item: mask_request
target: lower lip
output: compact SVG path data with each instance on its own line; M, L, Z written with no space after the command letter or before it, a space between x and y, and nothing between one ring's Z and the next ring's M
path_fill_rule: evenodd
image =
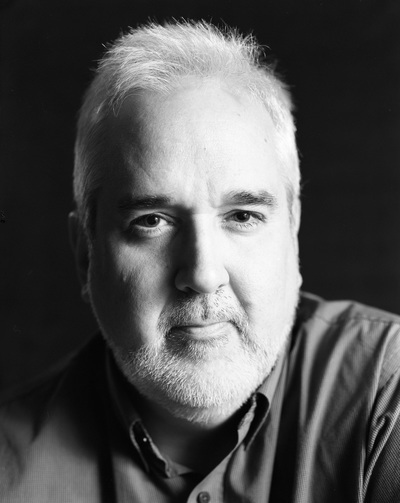
M228 322L220 322L207 325L193 325L181 326L172 328L171 333L178 335L184 336L190 339L200 341L206 341L220 337L224 335L228 335L234 328L232 324Z

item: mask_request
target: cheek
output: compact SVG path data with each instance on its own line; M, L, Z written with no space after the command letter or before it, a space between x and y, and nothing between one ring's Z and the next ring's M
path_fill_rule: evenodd
M165 303L165 291L166 287L165 272L166 268L159 263L155 263L150 254L143 256L135 251L130 247L111 247L91 256L90 279L90 285L92 305L103 331L116 342L120 345L131 348L133 342L140 344L154 333L160 313Z
M292 240L283 236L276 237L270 236L262 242L256 244L241 254L241 258L231 265L231 286L248 314L258 318L269 317L271 312L279 312L284 309L287 299L295 287L295 278L297 282L297 259Z
M134 295L136 291L142 293L146 291L145 285L150 286L153 284L160 273L160 264L156 257L149 253L144 253L140 250L119 241L115 242L111 241L98 248L91 258L91 275L94 281L102 284L103 290L111 295L118 295L118 300L122 300L127 296Z

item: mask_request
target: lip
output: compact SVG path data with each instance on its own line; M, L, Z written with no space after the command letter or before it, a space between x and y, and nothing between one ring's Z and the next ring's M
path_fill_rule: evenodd
M225 335L233 329L234 329L233 325L227 321L223 321L221 322L203 323L199 323L184 325L177 326L172 328L171 333L179 335L184 336L193 340L204 341L220 337Z

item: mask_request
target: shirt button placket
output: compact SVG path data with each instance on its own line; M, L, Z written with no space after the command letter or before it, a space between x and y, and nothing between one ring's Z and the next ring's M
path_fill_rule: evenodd
M197 502L200 503L208 503L211 501L211 497L209 493L205 491L203 491L199 493L197 497Z

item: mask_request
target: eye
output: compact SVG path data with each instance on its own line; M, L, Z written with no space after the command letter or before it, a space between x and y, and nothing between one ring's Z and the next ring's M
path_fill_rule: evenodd
M136 219L132 222L133 224L138 225L149 228L154 228L160 226L165 220L160 216L156 214L148 214L140 217Z
M174 225L172 219L166 217L166 216L155 213L151 213L143 215L132 220L129 224L128 230L129 234L139 237L155 237L171 230Z
M243 223L251 221L252 215L250 212L244 211L238 211L233 214L232 218L236 221L240 223Z
M242 210L235 210L226 215L224 219L224 225L228 230L237 231L248 231L255 230L258 226L266 221L266 217L262 214L257 212Z

